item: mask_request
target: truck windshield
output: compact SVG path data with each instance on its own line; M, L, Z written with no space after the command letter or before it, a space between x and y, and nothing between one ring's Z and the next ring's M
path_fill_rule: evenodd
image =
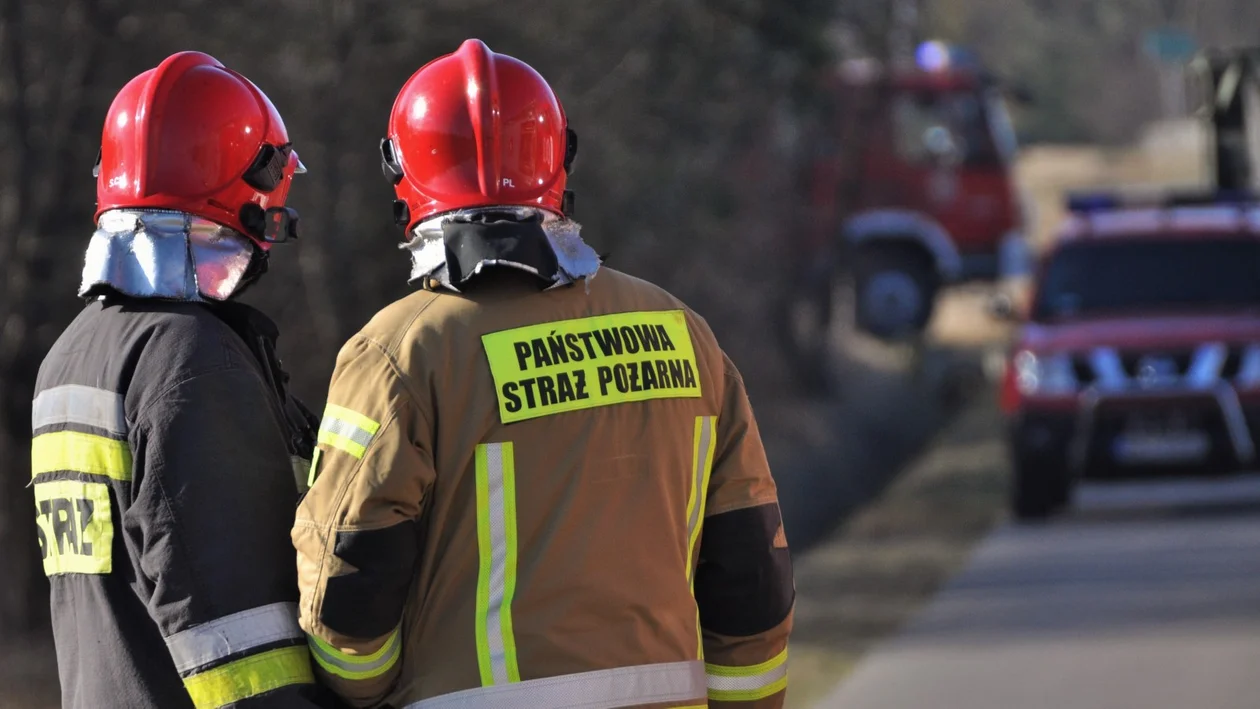
M996 102L984 92L956 90L947 91L915 90L896 93L893 99L892 110L897 151L903 160L915 164L944 162L973 167L994 166L1006 162L1006 140L995 140L994 133L1010 127L1000 99Z
M1046 266L1032 313L1033 320L1046 321L1108 313L1143 310L1241 308L1260 307L1260 242L1234 238L1203 237L1181 239L1089 241L1068 245L1060 249Z

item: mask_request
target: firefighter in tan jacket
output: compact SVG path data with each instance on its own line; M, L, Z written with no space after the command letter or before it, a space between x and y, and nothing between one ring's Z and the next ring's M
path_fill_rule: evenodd
M407 229L417 292L385 308L341 350L318 440L313 486L300 507L292 536L298 552L301 620L322 678L354 706L429 707L780 707L784 701L794 589L775 488L742 380L704 321L666 291L605 267L579 236L566 183L577 141L552 90L531 67L472 40L413 74L397 98L382 151L384 170L397 190L396 218Z

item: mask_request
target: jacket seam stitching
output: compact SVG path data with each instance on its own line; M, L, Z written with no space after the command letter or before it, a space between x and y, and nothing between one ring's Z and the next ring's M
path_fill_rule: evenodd
M214 367L192 373L171 384L152 397L143 407L136 411L135 420L138 423L144 420L149 412L174 390L204 377L227 372L235 372L250 373L248 369L231 363L225 363ZM256 372L254 378L258 378Z
M324 625L320 615L315 612L316 605L322 606L325 599L328 579L325 575L329 558L335 555L335 535L334 530L337 526L337 517L343 513L342 504L360 473L367 459L366 451L364 456L358 459L335 497L333 507L335 514L329 516L328 522L315 528L325 533L316 577L318 586L315 593L311 594L310 608L308 610L312 623L312 630L317 625ZM382 422L381 427L374 438L378 437L397 421L397 411L392 409ZM364 338L376 345L370 338Z
M157 487L162 499L163 504L172 522L172 530L183 557L187 562L188 574L193 586L192 591L189 595L191 601L202 610L209 610L203 616L212 620L218 617L214 604L207 601L204 594L196 591L205 587L201 582L191 555L184 538L184 523L174 512L168 495L160 476L154 476L154 483ZM198 621L190 619L189 625L181 630L195 626Z
M160 476L152 476L162 500L163 505L172 522L172 532L184 559L188 560L188 574L194 590L190 597L200 610L209 610L205 617L213 619L217 617L214 604L206 601L201 593L195 593L196 589L204 588L184 538L184 523L175 513L168 494ZM205 377L226 372L235 372L250 373L248 369L230 363L226 363L185 377L162 390L137 412L136 421L138 427L152 433L152 426L147 424L147 414L168 395L178 388Z
M386 347L373 338L363 335L364 341L374 347L385 360L394 376L403 386L412 407L423 419L427 427L433 423L419 405L422 399L411 380L405 373L396 359ZM410 330L410 322L407 329ZM391 410L391 414L396 413Z

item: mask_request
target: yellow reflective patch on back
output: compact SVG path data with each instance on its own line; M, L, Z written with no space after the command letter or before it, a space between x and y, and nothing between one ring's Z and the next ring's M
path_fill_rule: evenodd
M112 571L112 551L113 531L111 506L108 486L103 483L75 481L38 482L34 487L37 517L37 532L45 573L49 576L66 573L107 574Z
M644 400L702 397L702 390L696 356L683 310L634 312L553 322L487 334L481 337L495 384L501 421L505 424L560 413Z
M121 481L131 480L131 455L127 442L96 435L71 431L63 431L36 436L32 441L32 476L59 471L73 471L104 476Z

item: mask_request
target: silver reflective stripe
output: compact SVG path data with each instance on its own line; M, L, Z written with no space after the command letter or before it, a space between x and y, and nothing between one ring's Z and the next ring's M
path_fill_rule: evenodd
M618 668L530 680L516 683L471 689L435 697L406 705L405 709L518 709L524 707L547 707L551 709L607 709L645 704L694 701L697 705L707 702L706 676L703 661L689 661Z
M355 424L330 416L324 416L321 425L321 430L344 437L366 448L370 444L374 434L364 430Z
M282 602L259 607L229 615L201 625L190 628L165 638L165 642L178 670L182 673L190 671L236 654L279 641L306 638L297 621L297 603Z
M123 398L119 393L82 385L64 385L41 392L34 400L32 411L32 431L51 425L71 423L96 427L117 435L127 435Z
M693 463L694 478L693 482L696 498L688 522L688 538L690 539L699 523L703 506L702 501L707 492L704 487L704 481L707 471L706 465L712 432L713 416L700 417L701 423L699 438L695 446L695 459Z
M746 691L763 689L786 677L788 670L787 662L783 662L779 666L758 674L740 677L716 675L707 675L707 689L718 691Z

